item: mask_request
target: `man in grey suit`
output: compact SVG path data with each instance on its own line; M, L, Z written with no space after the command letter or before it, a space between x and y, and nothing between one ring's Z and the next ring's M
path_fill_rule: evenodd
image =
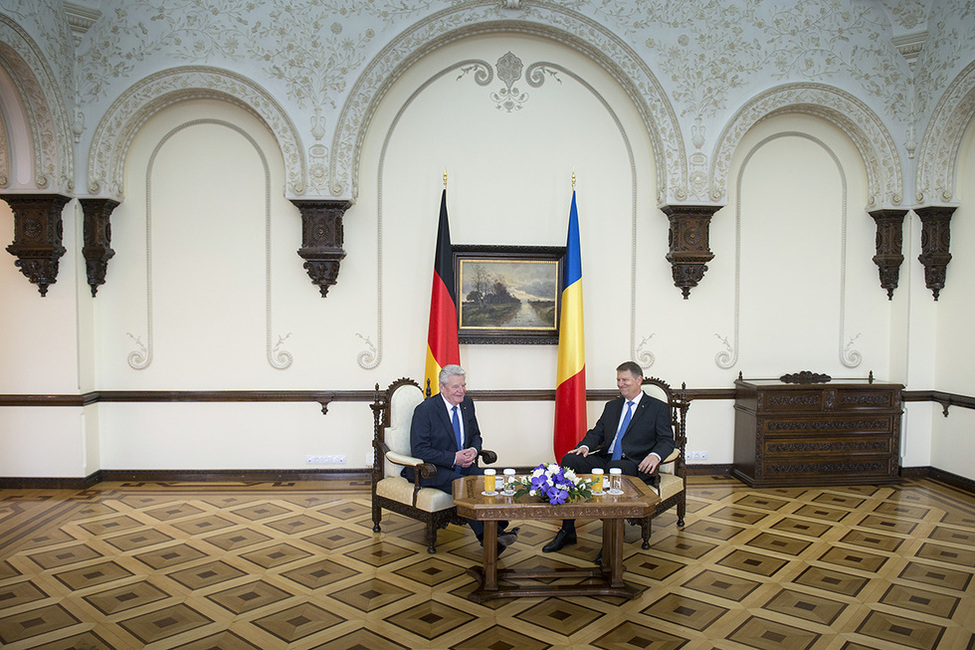
M437 474L430 478L421 478L421 485L440 489L452 494L452 483L463 476L483 474L483 470L476 464L482 445L482 440L473 402L466 394L466 372L459 365L447 364L439 374L440 393L424 400L414 410L411 429L411 455L437 466ZM517 539L517 528L505 532L506 522L498 522L498 554ZM467 520L478 540L483 543L483 522ZM402 475L411 481L414 477L412 468L405 468Z
M590 473L595 467L607 471L611 468L620 468L623 474L637 477L648 482L652 480L651 474L662 460L672 452L675 446L670 410L667 404L649 396L642 391L643 374L641 366L629 360L617 367L617 386L622 396L607 403L596 425L587 432L578 446L565 454L561 460L561 465L581 474ZM543 547L543 552L554 552L577 541L574 519L563 520L562 527L553 540Z

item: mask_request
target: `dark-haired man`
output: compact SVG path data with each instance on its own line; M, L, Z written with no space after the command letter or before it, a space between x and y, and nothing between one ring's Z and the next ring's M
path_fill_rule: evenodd
M675 444L670 412L667 404L642 392L643 373L641 367L633 361L627 361L617 366L617 385L621 396L608 402L594 427L587 432L578 446L565 454L561 460L561 465L572 469L578 474L587 474L597 467L607 472L612 468L620 468L623 474L649 481L658 464L673 451ZM543 552L554 552L577 541L574 519L566 519L553 540L543 547Z

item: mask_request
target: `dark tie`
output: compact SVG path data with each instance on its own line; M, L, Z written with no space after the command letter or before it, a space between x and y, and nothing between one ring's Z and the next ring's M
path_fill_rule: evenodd
M454 406L452 410L452 423L457 443L457 450L459 451L463 449L463 442L461 429L458 414L458 407Z
M622 453L622 439L631 420L631 410L633 405L633 401L627 401L627 409L619 428L614 443L613 451L611 457L612 460L620 460Z

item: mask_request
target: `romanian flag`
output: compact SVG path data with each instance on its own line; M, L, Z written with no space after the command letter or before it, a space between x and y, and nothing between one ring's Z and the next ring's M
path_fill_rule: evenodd
M446 203L446 190L444 188L441 201L434 269L429 321L428 342L426 357L424 391L428 380L432 395L439 392L439 372L446 364L460 364L458 336L458 319L451 248Z
M556 461L578 444L587 429L585 366L582 290L582 269L578 217L575 191L573 190L570 213L563 275L558 353L554 437L554 449Z

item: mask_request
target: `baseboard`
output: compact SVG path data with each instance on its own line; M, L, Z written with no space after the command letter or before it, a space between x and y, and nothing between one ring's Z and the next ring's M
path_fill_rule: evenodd
M964 477L933 467L916 467L912 468L901 468L901 474L903 478L927 478L970 493L975 494L975 480Z
M0 489L52 490L84 490L89 488L101 481L100 472L96 472L86 477L75 478L63 477L0 477Z
M101 482L206 482L213 483L233 481L265 482L323 481L334 480L370 482L372 470L360 468L313 470L99 470L86 477L75 478L53 477L0 477L0 489L73 490L85 490ZM931 479L975 495L975 481L946 471L931 467L902 467L900 473L904 479ZM695 464L686 465L688 476L732 476L732 464ZM522 474L530 472L533 468L519 467L517 471Z
M217 482L236 481L259 482L353 480L370 480L372 471L359 468L340 469L339 468L311 470L101 470L101 481L126 482Z
M686 464L686 471L689 476L731 476L733 465L729 464L695 464Z
M322 481L335 480L367 482L371 480L371 471L360 468L346 469L298 470L100 470L87 477L81 478L7 477L0 477L0 489L12 489L85 490L101 482L202 482L213 483L233 481L260 482Z

